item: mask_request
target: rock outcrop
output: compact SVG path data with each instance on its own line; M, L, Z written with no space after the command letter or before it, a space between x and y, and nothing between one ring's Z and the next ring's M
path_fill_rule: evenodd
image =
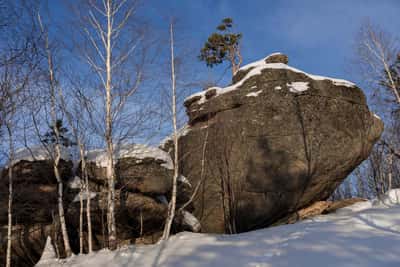
M140 145L126 145L116 151L116 200L115 205L117 228L117 241L119 245L138 243L144 244L155 243L160 238L166 217L172 184L173 166L169 154L157 148ZM13 162L14 177L13 228L13 266L32 266L38 261L49 235L57 248L55 252L63 258L63 248L57 216L57 184L51 159L45 155L46 151L40 148L35 148L30 151L22 150L18 152L18 159ZM107 229L106 225L107 203L107 185L105 167L106 155L104 150L96 150L87 152L87 161L91 206L93 238L93 247L95 251L105 247L107 243ZM77 173L73 176L73 163L65 154L60 163L61 176L64 183L64 207L66 215L66 221L72 249L75 253L79 253L79 226L80 208L79 195L81 179L80 168L77 168ZM8 168L2 170L0 186L0 262L5 262L7 227L8 181ZM187 210L190 206L186 210L178 213L173 227L174 231L186 230L199 232L200 228L198 221ZM179 187L181 191L188 190L188 184L181 181ZM178 199L178 207L188 199L181 195ZM86 222L84 228L84 238L87 238ZM84 217L86 210L86 202L84 208ZM86 193L82 197L87 198ZM84 251L89 250L85 246Z
M187 98L185 104L189 118L188 126L179 138L181 165L181 171L189 180L192 185L199 185L199 190L194 202L195 214L201 221L203 232L228 233L248 231L270 225L282 218L317 201L327 199L338 185L346 178L348 174L366 158L383 131L383 122L369 111L364 94L356 85L347 81L308 74L284 64L288 62L286 55L274 54L269 57L241 68L233 79L234 84L224 88L214 87Z
M42 158L35 161L21 160L13 164L13 192L14 196L13 201L12 256L13 266L33 266L39 258L44 247L47 236L54 236L54 229L59 229L56 222L57 212L57 184L51 160ZM6 248L8 200L8 169L4 169L1 175L0 184L0 262L5 263ZM71 177L73 164L67 159L60 160L60 174L66 188L64 198L65 204L69 203L73 197L66 186L67 180ZM59 242L59 247L62 247L62 242Z

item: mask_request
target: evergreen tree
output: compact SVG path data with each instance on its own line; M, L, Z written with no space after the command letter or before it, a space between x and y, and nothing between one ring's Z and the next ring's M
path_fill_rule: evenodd
M56 120L56 125L55 125L59 133L59 140L57 140L56 133L55 133L53 125L51 125L49 130L43 137L43 142L47 144L55 144L57 143L63 145L64 147L68 147L76 145L77 144L69 139L68 134L68 130L67 128L63 126L63 122L60 118Z
M225 18L217 28L218 32L211 34L208 38L200 52L199 58L201 61L205 61L207 66L210 67L223 63L225 61L229 61L233 75L237 72L242 62L242 58L240 52L240 41L242 37L242 33L235 33L231 32L233 25L233 20L230 18Z

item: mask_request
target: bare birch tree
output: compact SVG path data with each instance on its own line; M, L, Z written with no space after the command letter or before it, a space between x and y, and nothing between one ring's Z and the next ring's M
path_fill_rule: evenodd
M93 252L93 239L92 230L91 207L91 193L88 178L88 174L86 166L86 159L85 155L87 148L87 138L86 138L88 123L85 119L85 112L89 112L89 109L87 108L89 99L85 95L81 87L72 85L76 88L72 89L72 102L69 107L66 103L64 93L61 87L58 87L58 92L63 112L71 129L79 151L79 158L81 171L80 190L80 208L79 229L80 249L80 253L83 253L83 209L84 195L86 195L86 210L88 251L89 253Z
M41 17L39 12L37 17L41 32L44 37L44 48L46 59L47 59L48 83L50 99L50 113L52 126L55 136L54 149L52 146L50 153L52 155L54 154L53 158L53 162L54 174L56 178L58 186L58 212L63 240L64 248L66 256L68 257L72 255L69 238L66 225L64 212L63 201L63 185L62 178L60 172L59 165L61 158L61 151L60 134L59 129L57 126L57 82L55 77L53 61L53 55L50 47L47 28L43 25Z
M140 36L135 40L135 35L128 36L129 32L124 34L123 30L131 27L130 23L137 8L137 1L131 0L103 0L99 1L91 0L87 0L88 15L84 16L83 29L87 42L92 46L84 52L84 59L97 75L102 87L101 92L104 98L104 128L103 135L106 146L107 158L106 174L108 183L107 202L107 217L108 245L111 250L117 248L117 233L115 217L115 160L114 155L115 145L119 143L119 140L115 140L115 128L116 120L121 114L127 101L137 90L142 79L142 72L139 67L134 73L124 76L124 68L131 69L127 67L127 61L131 59L141 40Z
M364 75L364 77L373 87L378 88L389 89L390 93L393 97L397 105L400 105L400 94L399 89L396 83L393 71L391 67L394 63L400 50L398 43L390 34L380 29L369 22L366 22L361 28L358 39L357 54L357 59L360 70Z
M16 24L15 28L10 26L5 28L1 35L6 34L7 38L7 48L1 46L0 63L0 131L3 126L6 130L6 137L2 139L8 143L7 155L8 165L8 211L6 261L4 266L11 267L12 236L13 218L15 216L13 208L14 192L14 173L13 166L15 158L16 139L17 131L20 121L21 108L24 104L25 96L25 92L32 74L36 69L38 63L34 49L36 39L33 36L31 28L28 29L17 23L17 17L12 24ZM14 12L11 6L9 12ZM20 34L14 37L14 33Z
M6 130L8 138L8 151L7 155L8 161L8 213L7 236L6 266L11 267L11 255L12 235L13 201L14 196L13 181L13 166L15 158L15 134L18 122L17 114L18 106L23 105L23 90L25 89L29 79L30 71L26 72L17 69L24 68L13 62L8 62L1 71L0 92L1 109L0 114L2 122Z
M13 166L15 150L14 139L14 122L16 110L16 100L18 97L18 91L14 91L10 88L12 87L11 82L8 78L9 75L8 70L4 70L3 74L4 78L1 83L2 107L2 113L1 115L4 122L5 128L7 129L8 141L8 188L9 192L8 197L8 213L7 236L6 265L6 267L11 267L11 256L12 234L12 224L13 210L12 205L14 196L13 191Z
M170 48L171 86L171 95L172 117L173 133L174 155L174 168L172 188L172 194L168 209L168 213L166 222L162 238L164 240L168 239L170 234L172 223L174 219L175 215L176 204L177 194L177 182L179 174L178 141L177 115L177 111L176 104L177 106L176 87L175 64L174 43L174 29L172 19L170 25Z

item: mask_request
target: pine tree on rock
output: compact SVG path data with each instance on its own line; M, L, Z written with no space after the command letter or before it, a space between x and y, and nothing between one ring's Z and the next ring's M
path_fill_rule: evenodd
M242 62L242 57L240 51L240 41L242 37L242 33L235 33L231 32L233 25L233 20L230 18L225 18L217 28L218 32L211 34L208 38L200 52L199 58L201 61L205 61L207 66L210 67L221 64L225 61L229 61L232 72L232 76L238 71L240 66Z

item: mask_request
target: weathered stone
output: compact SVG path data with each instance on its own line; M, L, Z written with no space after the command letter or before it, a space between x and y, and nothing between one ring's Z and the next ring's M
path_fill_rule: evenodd
M194 203L196 217L201 219L203 232L242 232L267 226L292 213L317 201L327 199L348 174L366 158L383 130L383 123L369 111L364 94L358 87L348 82L313 76L279 63L273 67L266 65L246 67L242 71L257 68L255 75L251 75L229 89L208 100L200 93L186 100L187 113L189 117L189 129L179 140L182 173L195 185L200 182L201 186ZM201 165L202 160L205 164L203 172Z
M265 59L265 63L269 64L270 63L279 63L288 64L289 61L287 56L283 54L279 53L276 53L269 56Z
M211 88L207 90L205 94L206 99L209 99L216 95L216 90L215 88Z
M133 193L138 191L142 193L149 194L163 195L170 191L172 187L172 179L173 171L161 166L162 163L152 158L139 159L131 158L124 158L119 160L116 166L116 174L118 178L117 184L117 188L125 188Z

